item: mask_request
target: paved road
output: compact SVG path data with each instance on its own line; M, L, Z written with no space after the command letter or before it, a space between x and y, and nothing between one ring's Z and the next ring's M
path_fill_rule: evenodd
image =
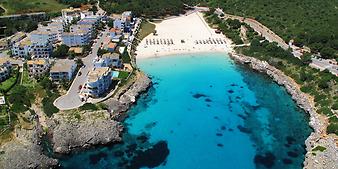
M87 80L87 76L90 70L94 67L93 62L93 61L97 55L98 49L99 49L101 44L106 37L107 37L108 29L106 29L106 30L102 32L104 36L100 36L96 43L93 44L92 49L92 53L88 55L84 58L82 60L85 66L79 69L79 72L81 72L81 76L80 77L78 72L77 75L76 75L71 86L66 94L61 96L54 101L54 105L61 110L67 110L77 108L84 104L85 103L80 100L79 93L79 86L82 85L82 87ZM105 15L106 12L99 7L99 1L97 5L98 6L98 10L97 15Z
M67 110L76 108L84 104L85 103L80 100L79 93L79 86L82 85L82 87L87 80L87 75L90 70L94 67L93 62L93 61L97 55L98 50L101 44L106 37L107 35L108 29L107 29L103 32L103 36L102 36L98 39L96 43L93 44L92 49L92 53L87 56L84 58L82 60L85 66L81 68L80 69L81 75L80 77L78 72L71 86L68 91L65 95L61 96L54 101L54 105L61 110Z
M326 59L322 59L312 58L312 63L310 63L310 66L314 68L320 69L321 71L326 69L330 71L330 72L336 76L338 76L338 65L331 61Z

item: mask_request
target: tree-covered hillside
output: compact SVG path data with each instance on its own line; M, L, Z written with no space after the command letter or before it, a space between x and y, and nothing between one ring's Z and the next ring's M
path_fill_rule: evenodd
M101 0L99 5L109 13L120 13L126 10L131 10L137 15L144 15L150 17L156 17L168 15L176 15L183 12L184 7L184 3L188 4L192 4L198 0Z
M241 16L254 18L260 22L267 26L283 38L287 43L290 39L294 39L300 46L304 44L310 47L315 52L321 52L324 57L333 58L333 57L337 58L338 48L338 0L258 0L254 1L252 0L209 0L209 5L215 7L220 7L227 13Z

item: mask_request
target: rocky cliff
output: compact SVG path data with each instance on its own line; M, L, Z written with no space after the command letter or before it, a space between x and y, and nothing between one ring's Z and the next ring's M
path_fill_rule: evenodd
M136 102L136 100L139 95L147 90L151 84L151 80L144 74L141 72L137 72L135 78L131 83L127 84L120 90L111 98L104 102L109 108L115 120L121 121L125 118L126 114L123 112L125 112L129 109L132 104Z
M68 153L74 149L80 149L89 147L95 145L105 144L122 141L121 140L120 134L124 128L120 123L115 121L111 119L109 113L104 110L100 111L94 111L72 112L65 112L59 113L54 115L52 119L48 121L49 134L53 147L54 153Z
M45 168L52 168L58 166L58 161L49 157L42 153L42 148L40 145L40 141L39 137L40 133L36 127L30 130L24 129L19 129L19 128L15 130L16 136L13 140L4 144L0 149L0 169L23 169L40 168L44 169Z

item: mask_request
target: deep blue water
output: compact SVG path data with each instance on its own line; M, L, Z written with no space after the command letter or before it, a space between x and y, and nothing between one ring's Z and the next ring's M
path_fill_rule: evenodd
M265 76L254 72L236 64L224 54L192 54L185 55L138 60L139 67L151 77L154 85L149 91L140 98L137 103L129 112L130 117L126 119L125 124L127 130L123 136L123 144L100 147L61 158L61 163L64 168L142 168L185 169L220 169L228 168L249 169L254 168L301 169L304 158L304 142L312 130L308 125L308 118L304 112L298 108L284 89Z

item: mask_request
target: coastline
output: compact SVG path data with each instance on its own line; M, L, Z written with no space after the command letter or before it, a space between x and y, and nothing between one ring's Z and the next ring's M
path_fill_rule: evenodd
M185 55L202 54L209 54L207 53L213 54L217 53L222 54L226 54L229 52L218 50L214 51L197 51L181 52L177 52L165 53L158 55L154 56L153 54L153 56L149 56L140 58L137 58L137 60L142 60L158 58L167 57L175 56L180 55Z
M151 81L146 75L141 72L137 71L132 79L120 90L111 98L104 102L108 106L108 110L87 111L61 112L47 119L48 128L47 135L46 134L38 123L35 123L33 128L29 129L20 128L16 128L14 140L4 143L0 149L0 168L8 169L37 168L55 168L59 167L59 160L55 157L76 151L82 150L101 145L113 144L121 141L121 134L123 131L123 127L120 123L127 115L125 112L134 104L141 93L146 92L151 85ZM43 146L43 136L48 136L51 144L50 147L56 154L52 157L46 155Z
M160 23L154 23L156 26L156 34L150 34L141 41L138 45L136 49L136 59L140 59L156 57L179 54L199 53L210 52L230 52L231 48L230 45L232 41L219 32L219 34L215 33L215 29L210 28L209 26L203 18L202 13L198 12L195 12L188 14L166 20L164 20Z
M304 169L319 168L334 168L338 157L332 157L332 153L335 153L336 149L335 146L337 138L333 135L326 135L326 129L327 123L326 118L316 112L313 100L310 96L300 91L298 84L292 79L279 70L263 61L261 61L252 57L236 54L230 45L233 42L222 34L217 34L216 38L222 37L227 43L217 46L213 46L213 44L199 44L201 45L205 45L199 48L194 48L194 39L186 38L184 43L180 42L180 37L175 36L175 42L178 42L167 50L161 50L169 46L167 45L161 45L155 46L150 50L142 50L135 52L137 53L136 60L141 59L167 57L172 55L185 54L208 53L228 53L231 59L240 64L247 65L252 69L268 75L277 83L285 88L292 98L297 104L301 108L310 115L310 122L309 124L314 130L305 142L307 152L305 157L304 164ZM118 91L113 97L103 102L104 104L108 105L108 111L110 115L110 122L121 122L128 116L127 112L136 101L140 94L147 91L147 90L151 85L151 81L144 73L137 71L135 77ZM61 147L64 153L68 153L79 148L84 149L101 143L100 142L106 138L96 138L98 141L93 144L81 143L80 146L70 146L73 142L71 138L67 138L66 142L71 148L59 146L58 149ZM328 149L323 152L319 152L314 155L313 148L319 145L324 145ZM120 132L118 135L114 134L117 139L111 138L109 142L101 142L104 144L113 143L121 139L119 136L123 128L117 127ZM104 131L110 131L112 128L104 128L101 133L108 134ZM144 46L144 39L138 46L138 48ZM84 136L81 140L86 140L91 136ZM92 133L96 133L95 128L85 130L92 130ZM94 126L101 130L101 124ZM72 127L72 130L78 130L78 127ZM58 132L58 136L62 136L63 132ZM199 40L207 37L198 36ZM55 163L55 159L46 159L51 161ZM152 35L148 35L147 39L155 36ZM31 161L36 161L33 156L28 159L34 159ZM108 123L102 123L102 126L106 125ZM210 29L209 32L214 30L207 26ZM198 32L199 34L203 35L203 32ZM7 167L11 168L8 162ZM69 125L65 127L71 127L71 123ZM43 152L39 148L38 152ZM177 19L175 17L169 20ZM77 138L73 138L76 142ZM162 38L158 36L155 38ZM42 159L40 163L44 162Z
M310 120L309 125L314 130L305 141L306 155L303 164L305 169L320 168L334 168L336 163L338 162L337 147L337 143L338 137L332 134L327 136L326 132L326 128L328 124L326 117L317 113L312 97L302 92L301 91L298 84L291 78L287 76L281 71L263 61L250 57L236 54L231 45L233 42L222 34L221 33L222 38L226 39L227 43L223 47L212 50L210 48L206 47L199 49L190 46L185 50L158 50L164 48L154 47L151 49L146 50L145 44L145 40L142 40L138 47L136 60L141 59L165 57L170 55L202 53L213 53L215 52L228 53L230 57L237 63L247 65L252 69L268 75L274 81L285 88L297 105L310 115ZM173 33L176 30L163 30L167 34L173 34L177 41L181 38ZM318 146L322 146L326 147L326 150L322 152L312 150ZM149 39L154 38L154 35L149 35L144 39ZM210 32L215 31L208 26L204 24L209 31ZM184 25L190 29L189 25ZM171 21L178 18L172 18ZM181 21L176 22L181 24ZM206 23L203 18L202 21Z
M229 53L230 58L231 58L237 63L249 66L252 69L261 73L268 75L273 80L281 86L283 86L300 108L301 108L310 115L310 120L309 124L314 130L306 140L305 142L306 148L306 152L305 158L303 163L304 169L321 168L334 168L338 158L335 154L336 147L335 140L337 139L335 135L326 135L327 120L324 116L317 113L313 102L309 95L306 94L301 91L297 83L291 78L287 76L281 71L264 61L259 60L252 57L241 55L234 53ZM317 146L323 146L324 144L326 148L326 151L320 152L313 152L313 149Z

